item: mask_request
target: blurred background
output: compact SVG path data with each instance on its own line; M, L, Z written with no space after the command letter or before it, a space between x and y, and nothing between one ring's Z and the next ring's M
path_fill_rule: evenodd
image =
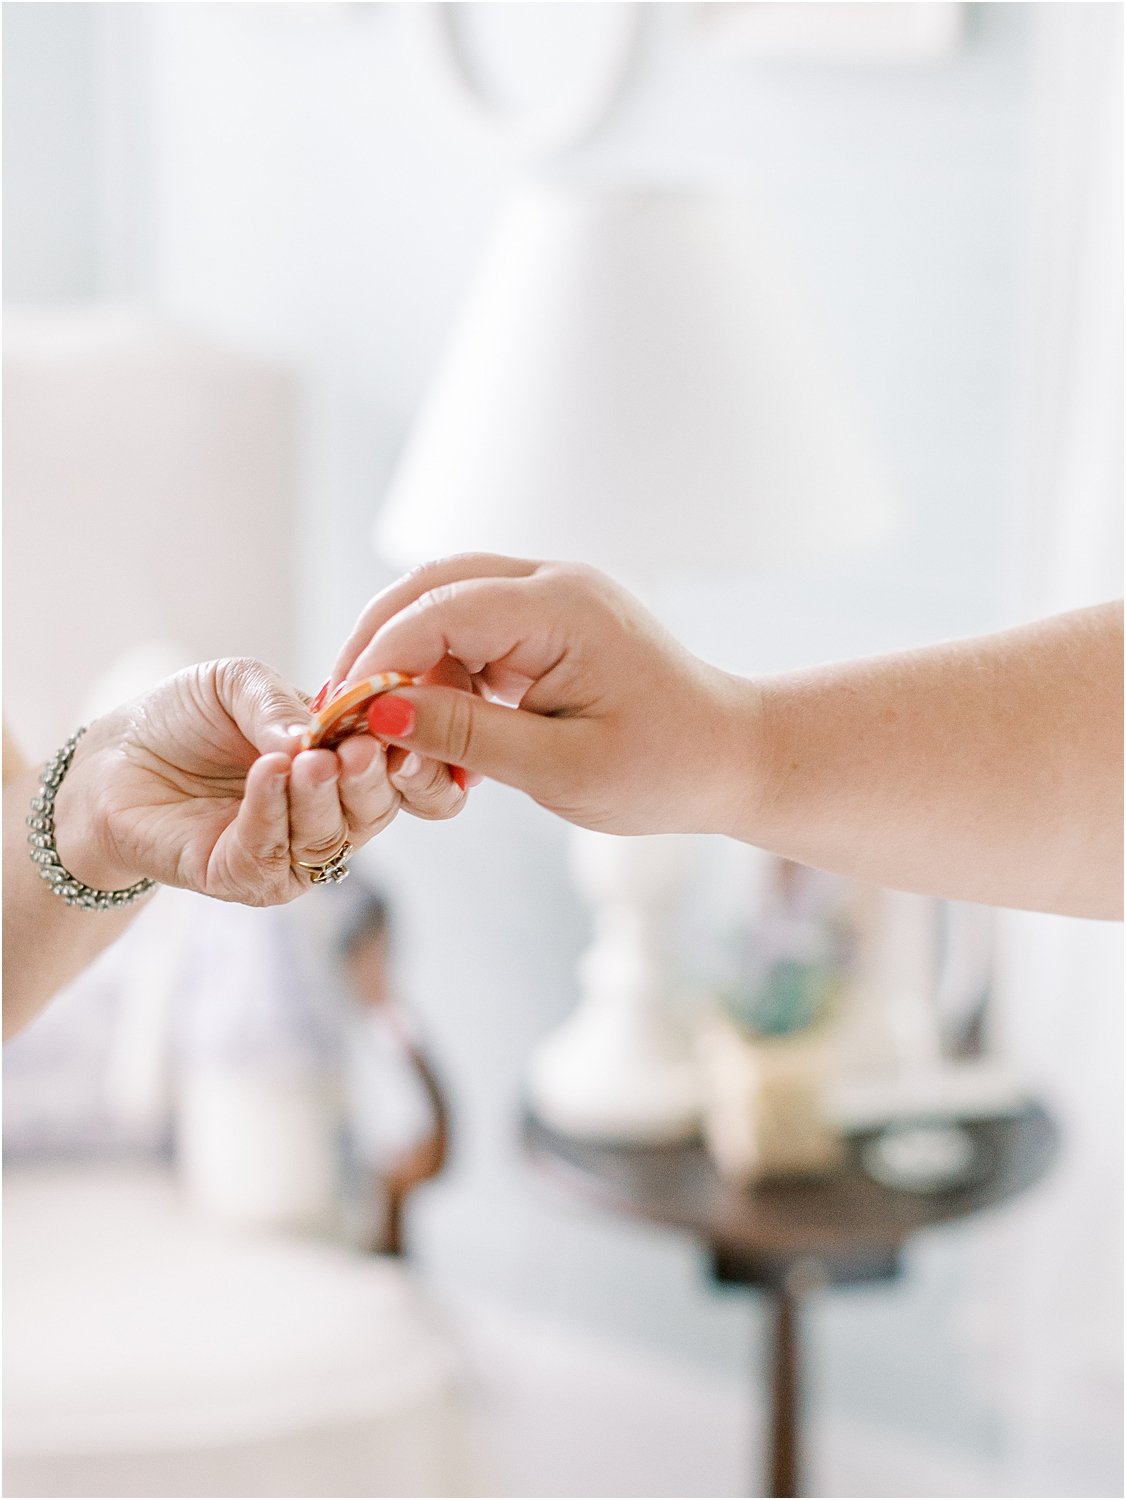
M658 570L661 614L695 651L734 671L772 671L952 638L1121 594L1122 7L1116 4L4 4L5 719L33 756L48 756L86 718L178 667L213 655L260 655L313 693L364 602L418 549L438 556L477 535L478 481L491 496L556 473L584 414L576 394L606 376L607 400L639 388L679 441L677 486L692 485L692 428L676 404L722 407L722 391L767 392L774 493L752 496L735 533L715 502L712 464L681 500L679 487L605 496L554 550ZM699 1241L568 1197L535 1172L519 1136L529 1056L574 1008L593 902L575 888L566 829L503 787L482 784L450 825L400 820L362 853L358 878L306 911L217 912L164 892L127 938L5 1052L8 1487L11 1493L745 1494L763 1465L765 1310L755 1294L710 1283ZM1121 931L1112 925L1004 912L975 929L980 971L954 1021L940 1011L927 936L913 956L940 1040L973 1040L1053 1114L1061 1146L1048 1173L1000 1206L912 1239L897 1281L815 1296L807 1317L806 1493L839 1495L1121 1494ZM716 991L717 953L762 916L751 854L695 840L666 960L688 989ZM625 266L685 266L676 301L637 304L653 345L596 346L598 311L617 310L617 204L657 197L671 210L629 221ZM130 1294L93 1299L89 1283L116 1255L111 1221L130 1225L138 1262ZM551 540L560 507L504 501L479 524ZM736 200L739 253L716 257L689 204ZM593 436L598 473L644 462L611 425ZM204 1287L215 1333L163 1310ZM511 411L511 435L474 403L473 372ZM705 353L744 333L755 377ZM68 1489L99 1450L116 1489ZM161 1453L175 1453L184 1489L153 1489ZM387 1205L407 1204L405 1257ZM579 201L600 206L551 216L535 205ZM884 932L921 909L885 905ZM667 543L694 519L689 557ZM116 1349L97 1401L102 1342Z

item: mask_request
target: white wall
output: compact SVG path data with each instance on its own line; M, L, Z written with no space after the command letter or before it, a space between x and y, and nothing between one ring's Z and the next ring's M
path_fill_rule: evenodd
M151 293L183 316L294 360L305 380L311 428L307 554L311 581L330 565L348 568L330 591L313 585L305 615L309 676L315 675L350 616L377 580L363 550L346 546L368 524L397 444L422 391L498 204L517 179L515 170L466 142L432 105L436 90L412 6L167 6L143 7L152 162ZM998 556L1019 229L1025 13L1019 5L973 12L965 52L952 64L878 70L727 62L692 42L688 6L647 6L647 38L631 90L603 133L552 168L581 175L739 180L760 196L794 259L840 359L904 489L907 521L899 557L877 580L888 610L929 616L911 632L972 628L989 609ZM520 77L520 41L486 5L495 58ZM560 56L567 60L567 28L556 19Z
M4 270L5 300L69 300L93 296L101 290L98 242L99 213L95 131L96 103L95 61L97 14L90 6L64 3L52 6L10 4L3 9L5 131L3 152Z
M717 596L688 580L670 604L671 622L696 646L732 668L771 668L972 631L1000 621L1015 400L1030 128L1029 5L969 6L966 40L953 61L884 68L753 62L715 55L692 39L692 6L646 6L646 34L628 94L603 131L552 168L582 176L742 181L772 217L900 485L905 523L893 557L831 578L777 577ZM104 234L103 275L187 322L292 367L303 386L307 440L297 599L300 673L314 687L361 602L386 576L368 552L367 534L397 447L435 362L497 205L518 180L513 168L456 133L443 113L412 6L195 4L98 7L102 63L130 82L109 136L118 141L114 232ZM531 1041L567 1011L586 921L565 877L562 828L502 789L482 786L456 824L432 827L401 819L371 852L369 866L396 895L403 977L433 1033L456 1097L458 1153L451 1177L421 1204L415 1230L420 1257L436 1279L607 1328L729 1370L749 1362L754 1318L742 1296L712 1294L689 1242L572 1207L530 1179L513 1140L522 1065ZM996 1403L968 1378L971 1357L955 1327L977 1231L970 1226L922 1245L903 1286L840 1296L818 1317L816 1399L836 1412L889 1421L966 1451L986 1452L998 1437ZM585 35L569 7L471 7L492 69L546 88L581 55Z
M297 448L295 389L284 371L128 312L90 303L59 311L9 310L4 323L4 699L7 718L27 755L47 757L91 709L90 685L150 642L161 642L169 671L224 655L253 655L289 672L292 658L292 536ZM127 676L117 691L131 697L151 680Z

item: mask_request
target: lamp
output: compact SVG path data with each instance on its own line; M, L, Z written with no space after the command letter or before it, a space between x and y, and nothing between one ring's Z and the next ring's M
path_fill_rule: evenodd
M374 530L377 550L397 566L466 549L584 560L623 578L643 594L676 573L774 566L866 548L887 532L892 512L887 486L784 261L745 196L732 192L551 187L522 191L503 210L443 360L411 433ZM580 968L581 999L575 1013L533 1056L529 1079L532 1103L548 1122L572 1132L619 1139L668 1139L696 1128L695 1066L662 1005L663 969L655 948L675 885L676 837L629 840L579 831L575 871L597 907L596 941Z

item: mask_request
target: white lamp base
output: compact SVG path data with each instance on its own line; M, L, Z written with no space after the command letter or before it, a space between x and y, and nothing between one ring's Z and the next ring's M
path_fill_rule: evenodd
M628 1143L659 1143L694 1137L699 1132L701 1113L700 1071L692 1045L669 1012L668 969L665 947L669 910L679 892L685 843L679 836L618 837L576 829L573 834L572 863L577 884L595 906L595 936L579 965L580 1001L572 1017L540 1043L531 1057L528 1078L528 1101L543 1123L569 1135Z
M530 1061L527 1086L530 1106L545 1124L568 1135L627 1143L662 1143L696 1137L700 1130L701 1098L699 1070L693 1058L684 1055L685 1043L659 1013L652 1010L623 1015L618 1006L585 1001L568 1021L542 1041Z

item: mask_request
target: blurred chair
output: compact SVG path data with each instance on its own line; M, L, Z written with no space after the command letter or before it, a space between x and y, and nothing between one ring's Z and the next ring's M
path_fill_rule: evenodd
M447 1161L450 1143L450 1115L444 1089L415 1020L401 1002L391 956L391 905L379 891L356 879L345 887L331 943L321 962L339 964L350 988L345 1115L349 1124L346 1174L353 1182L353 1210L360 1208L354 1242L378 1254L404 1255L405 1207L409 1196L420 1184L440 1174ZM331 910L326 902L319 907L328 916Z
M300 965L293 908L253 912L164 891L123 938L69 988L6 1052L8 1151L4 1181L4 1492L28 1496L447 1495L475 1493L461 1398L462 1356L412 1276L404 1254L404 1216L411 1192L443 1167L449 1144L448 1111L433 1066L405 1024L394 1028L404 1067L429 1105L430 1127L393 1153L363 1189L372 1193L368 1255L328 1238L340 1225L307 1219L308 1207L334 1194L315 1146L342 1117L294 1109L300 992L319 996L327 1032L332 972ZM153 1019L160 1008L185 1009L214 1041L206 996L190 981L199 957L228 969L232 989L215 988L211 1009L235 1008L240 992L252 1008L227 1069L227 1089L208 1123L206 1152L184 1137L184 1117L171 1107L193 1067L180 1053L163 1115L158 1088L142 1118L114 1108L122 1032L158 1035L171 1045L176 1027ZM274 1072L248 1042L269 1032L288 1038L290 1051ZM153 960L157 952L189 981L174 997ZM228 1161L217 1184L210 1175L226 1124ZM239 987L249 969L259 976L258 994ZM278 965L295 981L285 990Z
M156 1165L22 1168L5 1173L4 1490L24 1496L310 1496L455 1495L475 1493L459 1396L460 1356L399 1259L366 1257L333 1245L211 1224L182 1205L170 1174Z
M446 1165L449 1149L449 1110L439 1079L424 1049L410 1037L403 1037L404 1054L433 1110L433 1129L427 1137L401 1154L388 1168L382 1176L383 1200L382 1224L369 1247L375 1253L396 1256L405 1255L404 1229L405 1209L409 1195L424 1182L438 1175Z

